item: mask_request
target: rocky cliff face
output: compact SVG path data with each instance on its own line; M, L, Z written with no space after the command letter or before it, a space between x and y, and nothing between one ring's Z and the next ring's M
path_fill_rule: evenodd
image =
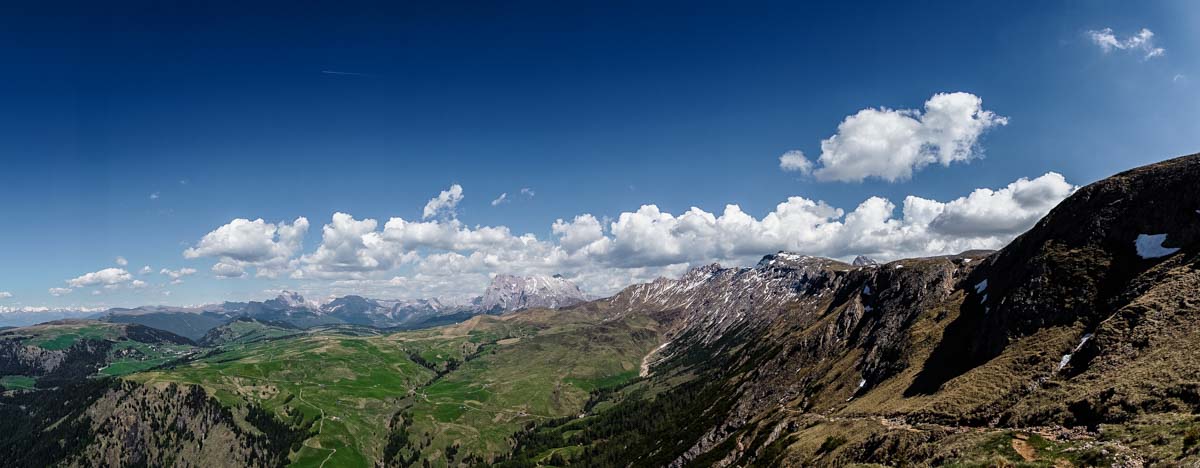
M7 466L280 466L287 463L287 453L299 448L312 424L295 417L287 424L254 406L229 410L198 387L169 385L150 387L127 381L84 379L53 389L0 396L0 425L9 430L0 445Z
M262 428L245 421L245 414L237 415L210 397L201 388L189 386L149 387L121 381L93 402L79 417L89 423L96 440L81 449L77 457L65 464L73 466L276 466L286 463L288 453L307 433L302 429L285 429L282 439L276 435L283 425L273 420L255 420ZM264 432L277 437L268 437Z
M714 371L722 376L718 393L729 409L719 424L714 424L674 463L681 466L722 444L764 415L777 413L781 406L802 413L835 409L913 367L923 346L913 343L929 338L915 329L946 322L954 306L962 296L961 284L987 252L972 252L964 255L895 262L880 266L864 265L856 267L832 260L784 253L767 256L753 268L729 269L712 266L692 270L679 280L662 280L629 288L608 301L608 307L617 314L646 313L667 324L669 340L650 359L650 371L668 379L683 373ZM709 357L696 361L696 353Z
M529 308L561 308L586 301L587 297L577 285L559 276L534 275L530 276L518 276L499 274L494 277L482 297L480 307L485 310L499 310L508 311Z

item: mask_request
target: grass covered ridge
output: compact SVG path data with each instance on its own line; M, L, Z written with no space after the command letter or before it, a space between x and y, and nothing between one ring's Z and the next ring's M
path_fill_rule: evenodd
M428 459L433 466L446 466L448 461L485 461L508 452L513 435L531 422L577 414L583 409L591 390L635 378L641 358L657 344L658 334L649 320L602 323L592 316L566 311L529 311L503 316L479 316L457 325L382 335L346 334L330 329L256 340L234 340L187 364L133 374L126 378L151 385L173 383L198 385L231 409L254 403L283 421L313 421L313 435L290 457L292 466L371 466L378 460Z

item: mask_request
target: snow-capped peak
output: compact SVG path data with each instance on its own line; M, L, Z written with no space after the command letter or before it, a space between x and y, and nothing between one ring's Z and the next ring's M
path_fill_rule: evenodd
M303 296L298 293L289 291L282 291L276 298L276 300L290 307L299 307L307 304Z
M859 255L854 258L852 265L855 266L874 266L879 265L877 261L869 257L863 255Z
M572 305L586 301L587 297L577 285L557 275L553 276L541 275L521 276L498 274L491 281L482 298L482 306L486 309L498 308L505 310L512 310L535 307L557 308Z

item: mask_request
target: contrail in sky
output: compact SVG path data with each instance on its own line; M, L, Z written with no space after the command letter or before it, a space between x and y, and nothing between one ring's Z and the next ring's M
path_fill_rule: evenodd
M329 70L323 70L320 72L324 74L335 75L358 76L373 76L373 75L365 73L349 72Z

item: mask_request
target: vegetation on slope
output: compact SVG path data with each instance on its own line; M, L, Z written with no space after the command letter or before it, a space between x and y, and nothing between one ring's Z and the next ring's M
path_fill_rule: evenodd
M259 407L279 421L312 421L312 434L289 458L294 466L371 466L377 459L400 465L402 461L423 459L435 466L482 463L509 451L513 434L531 422L577 414L587 402L591 390L635 377L641 358L658 342L651 322L640 319L602 324L594 317L566 312L529 311L502 317L479 316L461 324L434 329L384 334L358 334L339 329L263 339L231 341L195 360L130 376L132 380L151 386L170 383L194 385L203 388L226 408Z

